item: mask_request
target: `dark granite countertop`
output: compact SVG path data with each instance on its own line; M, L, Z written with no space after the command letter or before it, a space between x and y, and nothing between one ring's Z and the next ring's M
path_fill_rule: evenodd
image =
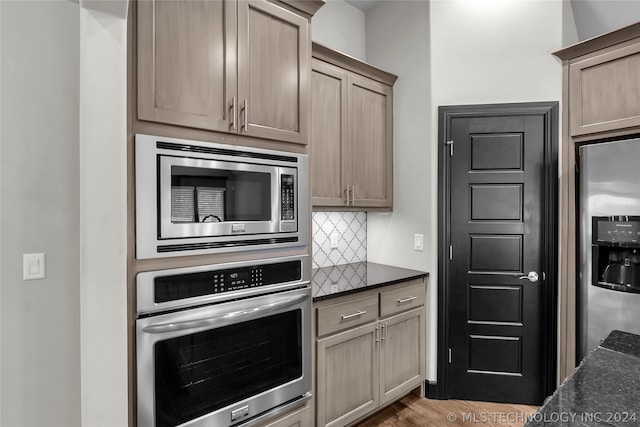
M314 269L312 273L312 286L313 302L354 293L364 290L396 283L417 278L426 277L430 274L425 272L369 262L354 263Z
M640 426L640 336L624 332L613 330L604 341L583 360L574 374L566 380L544 404L525 426L529 427L546 425L561 426L584 426L591 427L608 426L625 427Z

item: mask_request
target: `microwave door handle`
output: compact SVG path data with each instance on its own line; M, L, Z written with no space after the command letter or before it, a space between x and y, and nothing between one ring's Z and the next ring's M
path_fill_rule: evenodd
M216 325L220 326L232 323L237 323L238 320L243 320L254 317L259 313L267 313L300 303L309 298L308 294L297 297L283 300L259 306L241 310L233 311L217 315L188 321L153 324L147 326L143 328L144 332L152 334L159 334L183 330L194 329Z

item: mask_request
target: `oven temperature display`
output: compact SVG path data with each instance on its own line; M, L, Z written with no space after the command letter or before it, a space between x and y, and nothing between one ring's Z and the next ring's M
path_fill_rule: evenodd
M228 271L226 273L214 273L213 277L214 293L218 293L244 289L246 289L262 285L262 269L257 267L234 271Z

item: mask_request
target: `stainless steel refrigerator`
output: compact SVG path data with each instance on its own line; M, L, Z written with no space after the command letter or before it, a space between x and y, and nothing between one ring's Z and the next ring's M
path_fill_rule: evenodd
M581 361L613 329L640 334L640 138L581 146L579 150L579 273L577 287L577 362Z

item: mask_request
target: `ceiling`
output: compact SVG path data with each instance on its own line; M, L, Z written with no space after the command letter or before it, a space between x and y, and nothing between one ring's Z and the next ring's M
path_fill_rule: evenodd
M572 9L579 40L585 40L623 27L634 23L640 21L640 0L569 0ZM369 11L375 4L385 0L343 0L365 13ZM82 0L85 2L97 0Z

